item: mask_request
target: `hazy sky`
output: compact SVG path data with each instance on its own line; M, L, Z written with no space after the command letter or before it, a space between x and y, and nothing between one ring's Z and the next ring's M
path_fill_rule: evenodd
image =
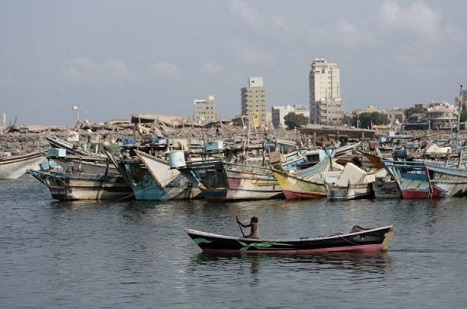
M214 95L222 118L229 118L240 114L240 89L247 85L249 77L262 76L266 87L268 107L291 104L309 104L308 76L313 59L322 58L339 65L341 72L341 92L344 110L349 111L371 105L381 108L406 107L433 100L453 102L461 84L467 84L467 0L432 0L406 1L348 0L321 1L309 0L169 0L81 0L77 1L55 0L1 0L0 5L0 113L6 112L8 125L17 118L16 124L74 125L77 117L71 106L80 106L80 119L96 123L115 118L129 119L132 113L149 113L189 117L193 115L193 100Z

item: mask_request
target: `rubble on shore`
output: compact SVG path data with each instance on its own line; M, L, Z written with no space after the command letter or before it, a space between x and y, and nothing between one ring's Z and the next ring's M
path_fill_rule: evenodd
M248 129L248 125L241 117L236 119L219 121L205 125L196 124L181 117L140 114L132 115L131 120L117 119L110 120L102 124L93 124L87 121L77 122L74 127L56 126L41 126L37 125L0 127L0 156L24 154L39 150L47 150L50 146L46 137L53 136L70 142L86 150L93 145L113 147L120 141L131 138L138 142L155 137L164 137L170 139L175 149L186 149L193 143L220 140L229 140L242 143L247 139L251 141L262 141L266 139L277 139L289 141L299 147L309 148L314 146L325 147L335 144L343 140L369 141L385 134L376 130L310 125L295 130L263 128L259 129ZM405 136L415 139L424 144L442 140L453 140L454 132L443 130L432 131L422 131L406 132ZM462 141L466 140L465 131L461 131L458 137Z
M86 149L91 144L113 145L129 137L139 141L149 137L168 137L174 145L189 145L192 140L210 141L218 139L237 139L241 141L248 133L248 128L243 125L239 125L233 122L224 122L209 126L194 125L185 123L170 124L162 122L144 123L131 123L127 121L110 121L103 124L92 124L88 122L78 122L74 127L42 126L35 125L18 127L13 126L0 128L0 154L6 154L15 155L28 153L34 151L48 149L50 146L45 136L53 136L71 142L77 146ZM253 130L249 133L251 139L277 138L300 142L301 136L300 132L293 130L278 129L276 130Z

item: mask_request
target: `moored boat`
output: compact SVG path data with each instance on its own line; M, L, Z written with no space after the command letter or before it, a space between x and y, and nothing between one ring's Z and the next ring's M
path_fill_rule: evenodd
M133 157L131 158L126 158L118 160L113 159L117 165L120 172L126 182L131 189L136 200L158 201L165 196L165 192L161 188L139 157Z
M279 184L284 195L289 200L311 199L326 198L326 182L328 178L338 177L340 171L336 173L332 172L328 172L332 164L331 163L333 152L323 158L319 163L304 169L294 171L292 170L289 171L275 168L271 168L272 171L275 178Z
M434 190L442 192L444 197L463 197L467 196L467 169L454 167L443 166L428 162L425 162L425 165L431 186Z
M158 201L165 201L175 199L182 199L186 200L190 199L199 198L202 196L201 191L198 187L193 185L193 183L176 169L171 169L169 163L164 160L141 151L135 150L135 152L151 174L161 191L160 196L156 197Z
M375 173L368 173L352 163L347 163L337 179L333 182L326 183L326 197L330 200L349 200L365 198L369 198L374 196L372 184L375 180Z
M252 200L269 199L283 197L282 191L269 166L263 166L243 164L222 162L223 172L216 175L223 180L214 179L214 182L203 192L205 199L212 200ZM214 185L214 183L220 185Z
M38 168L40 163L45 162L45 153L41 151L33 152L28 154L20 155L8 156L0 158L0 179L16 179L26 173L29 169Z
M47 141L48 141L52 148L65 149L68 154L77 155L83 155L87 156L88 155L92 155L92 153L88 151L81 148L77 147L73 144L54 136L46 136Z
M387 251L395 233L395 228L391 225L377 228L366 229L356 226L353 227L350 232L345 234L339 233L328 236L316 237L317 238L302 237L295 239L259 239L240 237L235 237L216 234L186 228L185 231L192 239L205 253L228 254L250 253L255 254L263 253L270 254L319 254L343 252L368 253L375 253Z
M432 198L434 199L444 197L444 191L437 187L431 185L425 165L423 161L402 161L383 159L384 166L388 172L395 181L404 199L426 199Z
M121 175L109 174L100 175L80 173L70 173L59 171L52 171L30 170L28 172L38 180L47 186L53 199L64 201L83 200L110 200L133 199L133 193L130 188Z

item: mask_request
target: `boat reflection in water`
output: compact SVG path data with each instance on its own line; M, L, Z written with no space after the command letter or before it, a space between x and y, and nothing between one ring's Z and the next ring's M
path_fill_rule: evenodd
M199 253L191 257L187 272L192 273L198 272L205 273L209 268L211 273L221 277L229 276L238 277L241 273L245 274L250 273L251 279L250 284L259 283L260 278L264 278L265 274L283 273L284 269L291 272L295 272L307 274L317 273L325 275L329 272L337 272L338 276L344 276L351 279L353 275L359 275L354 280L362 280L362 276L367 279L377 276L384 275L393 271L393 261L389 253L360 254L350 253L341 253L322 255L291 255L283 256L263 254L255 255L248 254L228 255L215 255L203 253ZM233 272L233 274L226 274L229 272Z

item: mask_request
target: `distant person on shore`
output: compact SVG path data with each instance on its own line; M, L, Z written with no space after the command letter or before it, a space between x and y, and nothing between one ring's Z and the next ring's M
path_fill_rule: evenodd
M258 219L256 216L252 216L254 217L251 217L250 222L249 224L243 224L243 223L239 221L238 216L236 219L237 223L242 227L245 228L250 227L250 233L248 236L244 236L248 238L253 238L258 239L259 237L259 226Z

